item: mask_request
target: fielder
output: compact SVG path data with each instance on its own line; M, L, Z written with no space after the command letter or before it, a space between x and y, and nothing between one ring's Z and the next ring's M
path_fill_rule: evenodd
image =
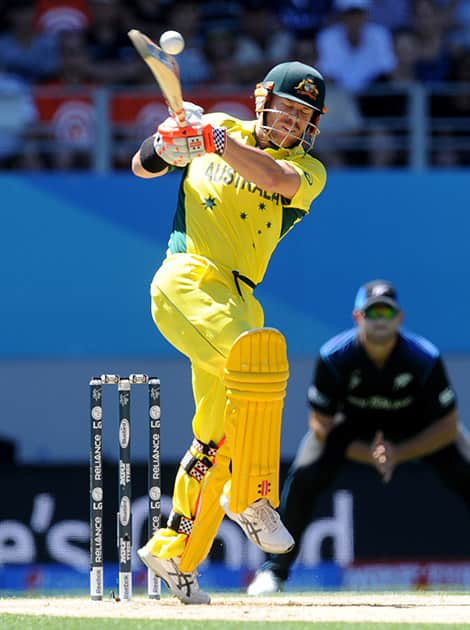
M248 594L256 596L281 591L298 552L303 533L311 521L316 499L333 481L346 458L375 467L385 482L389 482L395 469L400 463L419 458L433 469L447 486L461 495L470 508L470 451L469 444L458 422L456 397L438 350L427 340L408 331L400 330L403 316L394 286L382 280L374 280L358 290L353 313L356 327L340 334L325 343L321 348L308 394L310 429L302 441L282 491L280 514L296 541L295 548L282 556L275 554L265 563L248 588Z
M184 168L166 257L151 283L152 314L159 331L191 361L195 413L192 423L194 439L183 457L175 481L172 511L166 527L159 530L138 553L145 564L166 582L171 591L185 604L209 604L210 596L199 589L195 570L207 555L225 514L239 524L252 542L267 552L286 553L295 543L274 509L279 505L279 475L281 416L289 372L285 340L278 330L264 327L263 310L253 291L262 280L272 254L283 236L308 213L312 202L321 192L327 179L324 166L310 154L317 134L320 116L325 112L325 83L318 70L298 62L288 62L275 66L255 89L256 120L243 121L222 113L202 115L202 109L190 103L184 104L189 127L180 128L171 116L160 125L156 134L146 139L132 159L133 174L144 178L159 177L178 167Z

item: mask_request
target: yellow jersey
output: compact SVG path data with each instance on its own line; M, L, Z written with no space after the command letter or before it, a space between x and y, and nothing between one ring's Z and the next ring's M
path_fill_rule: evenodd
M191 253L206 257L220 267L238 271L258 284L262 281L271 256L280 240L309 210L312 202L321 192L326 182L326 170L321 162L305 152L300 145L291 149L264 148L274 159L288 162L299 174L301 181L298 191L290 200L275 192L262 189L240 175L219 156L211 153L195 159L185 168L179 191L177 206L167 254ZM203 120L215 126L224 126L231 137L249 146L256 146L255 121L243 121L224 114L207 114Z

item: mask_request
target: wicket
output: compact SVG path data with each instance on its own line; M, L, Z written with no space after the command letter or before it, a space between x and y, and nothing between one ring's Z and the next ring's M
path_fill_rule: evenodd
M103 374L90 380L90 542L90 596L92 600L102 600L104 579L103 558L103 522L104 510L102 453L103 443L103 423L102 386L108 384L117 385L118 393L119 423L119 485L117 523L117 542L119 562L119 600L130 600L132 596L132 583L131 560L132 534L131 436L131 385L148 384L149 453L148 458L148 532L150 537L160 525L161 511L160 423L160 379L142 374L132 374L127 377L111 374ZM147 574L147 586L148 598L159 599L161 591L161 580L148 569Z

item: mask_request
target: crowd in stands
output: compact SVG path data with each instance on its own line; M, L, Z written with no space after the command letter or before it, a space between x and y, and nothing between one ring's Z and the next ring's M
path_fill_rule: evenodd
M406 89L413 83L434 89L428 113L436 124L435 138L442 141L430 160L435 167L469 165L470 149L461 139L470 141L470 0L0 0L0 169L62 169L91 167L89 151L64 150L45 151L38 132L39 116L35 96L38 89L52 86L68 88L101 87L156 88L151 74L130 44L126 31L136 27L158 41L160 34L169 28L182 32L187 46L178 59L185 93L204 90L250 93L269 68L281 61L296 59L317 67L328 81L327 105L330 113L322 119L321 135L315 148L329 167L364 165L374 167L405 166L408 131L398 119L406 120L412 105ZM458 132L449 121L464 121ZM126 154L115 165L126 168ZM348 137L349 149L344 148L344 137ZM395 121L395 129L383 120ZM453 142L458 133L460 145ZM457 84L461 89L446 89Z

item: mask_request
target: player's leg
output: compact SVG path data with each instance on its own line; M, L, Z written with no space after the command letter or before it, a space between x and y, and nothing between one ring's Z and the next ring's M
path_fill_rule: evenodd
M217 450L216 446L223 433L223 411L225 400L222 372L225 358L223 354L194 322L197 317L202 318L203 308L211 298L199 289L206 272L206 264L185 255L177 255L165 262L155 276L151 289L153 318L160 331L170 343L191 360L193 369L193 390L196 407L196 412L193 422L195 440L183 457L179 466L174 485L172 512L166 527L160 528L138 553L142 560L166 582L172 592L184 603L209 603L210 597L199 590L195 570L185 571L180 566L182 556L191 533L200 494L202 481L214 464ZM209 396L212 404L206 403Z
M227 515L239 524L252 542L265 551L283 553L293 546L293 539L280 520L273 508L279 505L280 439L282 412L288 377L288 365L285 340L281 333L274 329L262 328L248 331L236 339L228 355L224 373L227 401L225 409L225 433L231 456L232 476L221 499L221 503Z
M207 555L223 516L218 500L229 474L229 459L223 448L216 452L215 448L224 434L225 386L223 380L225 357L235 338L250 327L262 325L263 314L261 308L254 298L242 300L233 295L234 286L223 278L213 278L216 271L186 256L176 256L157 273L152 289L152 306L154 318L162 334L191 360L193 368L193 390L196 408L193 424L194 434L206 452L199 453L193 445L183 459L176 478L173 500L173 510L169 526L160 530L144 548L145 554L163 561L178 559L178 573L189 572L191 579L195 579L194 569ZM176 575L175 567L170 567L169 571ZM183 599L173 586L172 591ZM181 275L180 265L186 266ZM178 582L187 581L178 576Z
M271 554L258 572L248 588L248 594L255 596L281 590L290 573L290 569L298 554L303 535L311 520L317 498L334 480L345 458L345 452L349 443L353 440L353 428L346 422L334 426L324 444L320 444L310 430L301 442L295 459L283 485L279 512L282 520L295 539L295 546L286 554Z
M166 526L158 530L139 553L143 561L166 581L173 593L186 603L209 603L209 597L200 591L196 579L195 569L206 556L210 549L224 514L219 504L219 498L225 483L230 475L228 457L224 455L224 447L219 448L217 441L221 436L220 419L223 415L225 396L223 385L215 376L193 367L193 381L197 382L195 389L196 415L193 422L196 437L181 461L175 481L172 502L172 510ZM212 404L208 409L204 402L199 406L198 391L210 392ZM198 432L198 417L205 413L202 435ZM212 435L216 440L209 439L211 424L214 428Z
M192 532L184 552L181 565L186 570L192 570L206 555L214 538L222 516L219 511L218 498L228 516L239 524L252 542L267 551L284 552L294 543L272 506L278 505L279 462L280 458L280 425L288 371L285 341L277 330L263 328L247 331L237 338L229 351L224 372L224 426L225 442L217 455L215 465L205 479ZM207 427L201 393L201 402L198 406ZM202 425L195 416L195 431ZM224 494L220 497L225 482Z

